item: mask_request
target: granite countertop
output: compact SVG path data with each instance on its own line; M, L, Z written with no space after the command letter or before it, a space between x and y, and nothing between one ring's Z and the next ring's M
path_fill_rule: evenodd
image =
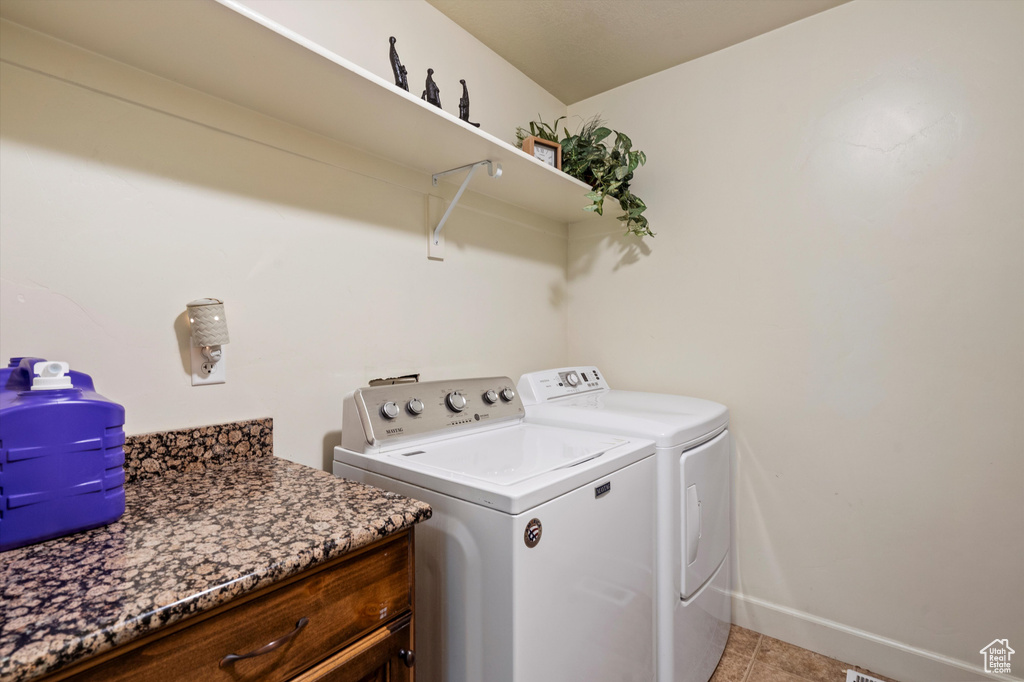
M161 460L182 463L176 470L126 482L126 512L120 520L108 526L0 553L0 680L28 680L85 659L398 532L430 517L429 505L269 455L249 456L250 449L230 431L216 434L230 452L241 450L248 458L211 458L208 449L191 446L192 455L177 460L165 451ZM231 438L244 444L232 447Z

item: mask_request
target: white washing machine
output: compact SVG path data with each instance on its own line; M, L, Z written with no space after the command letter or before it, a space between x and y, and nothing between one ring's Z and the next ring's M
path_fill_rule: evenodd
M524 375L517 386L526 406L527 423L572 427L630 437L650 438L656 442L657 498L657 598L657 679L661 682L707 682L718 664L728 638L731 614L729 551L731 541L730 504L730 439L727 407L711 401L672 395L612 390L596 366L547 370Z
M628 682L650 682L655 679L654 634L654 503L655 447L651 440L524 423L524 408L509 378L500 377L358 388L344 399L342 445L335 450L334 473L427 502L434 514L415 530L415 665L418 682Z

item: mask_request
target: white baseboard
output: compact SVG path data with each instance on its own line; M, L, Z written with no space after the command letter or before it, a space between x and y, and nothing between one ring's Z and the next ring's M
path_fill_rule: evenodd
M868 632L753 597L732 592L733 622L738 625L833 658L862 667L900 682L1024 682L1020 677L984 673L980 660L977 665L918 648ZM1024 657L1019 665L1024 669Z

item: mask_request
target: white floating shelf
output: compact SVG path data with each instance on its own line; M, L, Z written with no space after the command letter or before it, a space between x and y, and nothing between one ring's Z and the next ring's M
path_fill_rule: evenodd
M318 45L229 0L85 0L55 2L51 0L4 0L0 5L3 18L115 60L325 136L362 151L429 174L488 159L501 164L505 172L499 182L475 177L470 189L563 223L588 219L593 213L581 210L590 203L585 197L589 186L543 164L496 137L467 124Z

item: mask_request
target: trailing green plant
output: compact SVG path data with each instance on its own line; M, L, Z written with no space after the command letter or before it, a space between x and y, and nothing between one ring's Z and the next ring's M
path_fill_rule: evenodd
M517 147L521 148L523 140L530 135L561 144L562 151L562 171L590 185L593 190L585 195L593 203L584 209L603 215L605 198L616 200L623 214L616 219L625 223L628 232L640 237L654 236L643 213L648 206L629 190L636 168L645 164L647 156L644 152L632 149L632 142L628 136L605 126L598 115L582 123L575 134L570 134L567 128L563 127L564 137L559 140L558 127L564 116L549 125L541 120L529 122L529 129L518 127L516 131Z

